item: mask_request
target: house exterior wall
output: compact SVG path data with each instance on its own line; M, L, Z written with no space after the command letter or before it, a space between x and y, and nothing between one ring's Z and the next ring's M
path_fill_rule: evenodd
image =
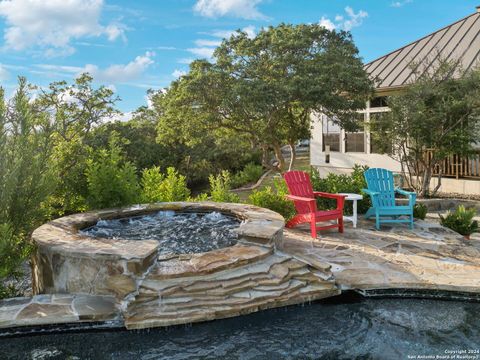
M364 165L371 167L379 167L388 169L394 172L400 172L401 168L400 163L391 157L385 154L370 153L370 134L366 128L364 137L365 148L364 152L346 152L345 131L341 130L340 135L340 152L330 151L330 163L325 163L325 153L323 150L323 132L324 114L314 113L311 115L312 123L312 136L310 144L310 164L315 167L320 168L331 168L338 172L348 172L355 164ZM386 107L382 108L370 108L369 101L365 109L359 112L359 114L364 114L364 118L367 123L370 119L370 114L377 112L385 112L390 110Z

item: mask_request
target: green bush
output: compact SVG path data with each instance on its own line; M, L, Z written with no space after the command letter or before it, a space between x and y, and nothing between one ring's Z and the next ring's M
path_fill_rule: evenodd
M86 174L88 186L88 203L91 208L100 208L117 207L131 204L138 202L140 189L136 174L136 168L132 163L125 161L118 143L119 141L117 136L112 136L108 149L100 149L94 156L94 158L87 161L87 165Z
M235 203L240 202L240 200L237 194L231 192L231 180L229 171L225 170L216 176L210 174L209 180L210 184L211 200L217 202L231 202Z
M279 213L288 221L290 219L296 214L293 202L286 199L285 196L288 193L286 185L283 179L279 178L280 179L275 179L273 188L269 186L261 190L254 190L249 197L249 203L261 207L266 208Z
M445 217L440 215L440 221L443 226L447 227L460 234L466 236L468 236L475 232L479 232L478 231L479 226L477 221L473 219L476 214L476 210L474 208L470 209L466 209L462 204L453 212L448 212Z
M188 189L185 176L181 175L172 167L167 168L167 174L162 174L159 167L153 167L149 169L145 169L142 173L141 185L142 187L142 193L141 197L142 201L147 203L156 202L184 201L188 199L190 195L190 190Z
M413 210L413 214L414 218L420 219L423 220L425 219L428 211L428 209L426 205L422 203L416 203Z
M255 182L262 176L263 172L263 168L262 166L252 162L250 162L240 171L235 174L232 178L231 184L233 188L238 188L247 184Z
M329 173L326 178L321 178L318 171L316 169L312 169L310 173L313 189L316 191L331 193L353 193L360 194L362 193L362 189L367 187L364 177L364 172L369 168L366 166L361 166L356 164L353 168L353 172L349 175L345 174L339 174ZM332 209L336 207L336 199L331 199L317 198L317 205L319 209ZM357 205L358 213L363 214L371 207L371 201L369 196L364 195L363 200L358 201ZM346 214L351 214L353 210L351 201L346 201L345 204L344 210Z
M20 269L21 265L30 254L32 249L28 242L22 236L16 235L12 228L9 224L0 224L0 299L10 297L21 296L13 285L7 285L4 283L4 279L9 278L16 278L22 275Z

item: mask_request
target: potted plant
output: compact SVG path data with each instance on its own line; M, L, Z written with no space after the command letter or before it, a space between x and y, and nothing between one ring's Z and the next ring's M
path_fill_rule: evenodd
M478 221L473 219L476 214L476 210L474 208L470 209L466 209L462 204L453 212L448 212L445 217L440 215L440 221L442 225L449 228L465 237L465 239L470 239L471 234L478 231Z

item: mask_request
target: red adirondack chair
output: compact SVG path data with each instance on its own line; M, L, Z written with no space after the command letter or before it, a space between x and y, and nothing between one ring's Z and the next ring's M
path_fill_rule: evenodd
M287 222L286 227L290 228L302 223L310 223L311 231L311 237L317 238L317 230L321 230L333 228L338 228L340 233L343 233L343 211L345 195L333 194L313 191L309 175L305 172L299 171L289 171L284 174L284 178L286 182L290 195L285 195L288 199L293 201L296 209L297 213L291 220ZM316 201L316 197L330 198L337 200L337 207L333 210L317 210ZM330 220L337 220L337 223L325 226L317 227L316 223Z

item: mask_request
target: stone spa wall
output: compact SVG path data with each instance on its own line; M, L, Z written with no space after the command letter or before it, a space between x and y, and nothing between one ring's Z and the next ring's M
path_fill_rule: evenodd
M256 247L250 245L271 246L282 239L284 220L280 215L269 210L247 205L204 202L193 203L183 202L142 205L126 208L94 211L68 216L54 220L40 227L34 231L32 238L37 248L33 261L33 294L51 294L58 293L104 295L114 295L119 301L137 291L139 284L153 265L157 262L159 242L152 240L119 240L88 237L79 233L80 230L95 224L100 220L104 220L137 216L159 211L167 210L197 212L216 211L234 216L243 221L238 228L238 243L232 247L206 253L189 255L193 259L197 256L207 256L213 259L218 258L217 265L225 268L243 261L253 261L261 254Z

